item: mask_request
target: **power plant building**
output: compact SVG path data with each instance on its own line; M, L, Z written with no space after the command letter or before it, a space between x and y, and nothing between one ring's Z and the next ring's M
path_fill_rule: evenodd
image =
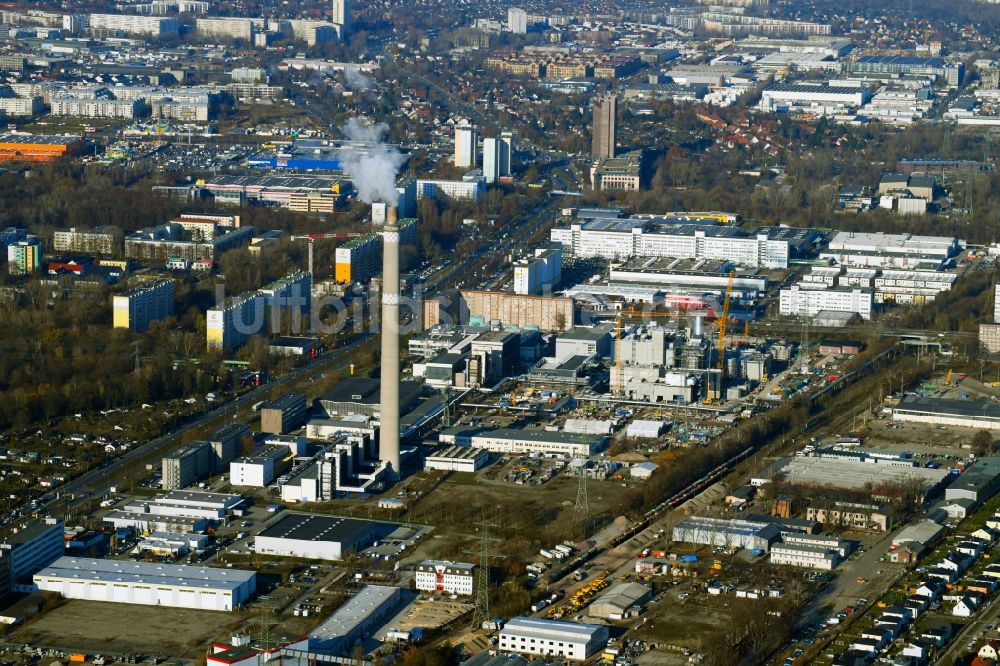
M256 572L232 568L228 569L100 559L62 557L33 576L39 590L59 593L69 599L185 608L195 610L233 611L249 601L256 589Z

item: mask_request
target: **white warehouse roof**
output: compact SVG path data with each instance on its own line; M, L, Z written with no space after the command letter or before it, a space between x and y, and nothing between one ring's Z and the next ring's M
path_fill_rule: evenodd
M241 570L139 562L129 562L103 559L62 557L35 575L41 577L88 580L196 588L235 590L255 578L256 572Z

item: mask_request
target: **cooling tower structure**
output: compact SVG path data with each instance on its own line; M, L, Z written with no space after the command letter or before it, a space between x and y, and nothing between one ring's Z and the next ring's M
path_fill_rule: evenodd
M399 251L400 237L397 206L389 206L383 228L383 259L381 309L381 359L380 392L379 458L391 467L390 474L398 477L400 473L400 415L399 410L400 348L399 323L400 289Z

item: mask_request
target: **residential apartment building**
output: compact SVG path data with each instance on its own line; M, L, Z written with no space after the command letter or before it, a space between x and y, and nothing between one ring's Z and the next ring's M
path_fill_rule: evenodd
M113 328L125 328L139 332L147 331L151 323L173 315L174 283L172 279L157 279L140 285L113 297Z
M107 33L122 33L130 35L146 35L158 38L167 38L176 37L179 32L179 23L176 17L153 17L125 14L89 14L88 25L92 31Z
M14 275L27 275L33 273L39 269L41 264L42 248L37 238L29 237L25 240L19 240L7 246L7 255L9 274Z
M196 19L196 31L199 37L212 38L241 39L249 43L253 41L254 34L256 29L267 30L267 19L224 17L206 17Z
M475 168L477 160L477 150L478 132L475 126L466 124L456 126L454 130L454 141L455 145L454 160L454 166L462 168Z
M132 119L143 114L145 110L145 103L141 98L125 99L120 99L108 88L104 86L86 86L63 91L57 95L53 95L50 102L52 115L61 116L116 118Z
M44 110L44 99L40 96L24 96L20 95L10 86L0 86L0 112L9 117L16 117L29 118L41 114Z
M345 284L357 282L364 283L381 272L381 261L382 239L380 234L374 233L362 237L352 238L335 250L334 278L337 282ZM400 241L403 246L417 242L417 232L416 221L412 218L405 218L400 220Z
M352 0L332 0L332 8L331 21L340 27L340 35L342 40L352 31Z
M433 198L439 195L444 195L452 199L478 201L485 195L486 185L484 178L476 172L471 172L476 175L468 175L461 180L435 180L417 179L417 198Z
M513 133L506 132L497 137L483 138L483 176L486 183L491 184L496 182L501 178L510 176L512 171Z
M806 520L823 524L827 524L855 529L881 531L887 531L891 526L889 515L879 506L838 502L830 507L809 506L806 511Z
M54 252L63 252L80 253L94 255L110 255L117 254L118 246L115 233L102 227L91 230L78 230L74 227L67 230L54 231L52 248Z
M562 256L562 246L557 245L546 248L537 248L533 257L516 261L514 265L514 275L513 290L516 295L540 294L547 289L553 289L558 285L561 278Z
M225 299L222 303L208 310L206 316L206 343L209 350L230 351L243 345L254 335L261 333L265 329L267 299L257 291L245 293Z

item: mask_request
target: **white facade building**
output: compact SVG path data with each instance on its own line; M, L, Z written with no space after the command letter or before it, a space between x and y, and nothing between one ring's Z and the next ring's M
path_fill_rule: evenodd
M551 247L535 249L535 256L526 259L518 260L514 265L514 273L513 290L515 294L527 295L532 294L536 295L541 294L547 289L552 290L557 286L561 278L562 256L562 247L557 244Z
M476 564L434 560L425 560L416 566L415 573L415 586L417 590L435 593L469 595L473 594Z
M509 32L516 34L526 34L528 22L528 14L524 9L516 8L508 8L508 18L507 22Z
M150 17L127 14L91 14L88 21L90 29L99 31L118 32L127 34L146 35L160 38L177 36L179 29L179 24L177 18L155 17Z
M504 626L500 634L499 649L505 651L548 656L579 661L588 659L606 646L609 638L609 630L605 626L549 620L519 616L511 619Z
M140 332L148 330L151 323L173 315L174 280L160 278L141 284L123 293L113 296L113 327L124 328Z
M550 233L550 239L563 245L564 253L577 258L602 257L612 259L624 259L630 257L665 257L726 260L747 267L788 268L789 241L769 238L767 234L748 236L730 227L710 227L680 224L660 225L643 219L596 219L581 223L577 222L553 228Z
M455 127L454 134L455 148L454 161L455 167L466 168L475 168L477 160L477 142L478 132L476 126L466 125L459 125Z
M443 430L439 435L439 442L479 448L498 453L528 454L533 453L552 454L576 457L588 457L602 450L607 443L607 436L537 430L523 430L502 428L491 430L468 430L460 427Z
M291 457L292 453L288 446L280 445L267 445L249 455L230 462L230 483L235 486L266 487L274 481L278 470L284 460Z
M497 137L483 138L483 175L487 184L495 183L502 177L509 177L512 171L513 134L506 132Z
M477 471L486 465L489 460L489 452L484 449L456 446L452 446L440 452L426 456L424 468L450 471L471 472Z
M960 253L965 246L965 242L953 237L919 236L908 234L895 234L851 232L839 232L830 241L826 250L820 252L819 257L823 259L832 259L841 265L877 268L916 268L922 264L941 265Z
M352 0L332 0L332 23L340 26L340 36L342 40L351 32L352 26Z
M452 199L477 201L485 195L486 188L484 179L480 176L468 176L460 180L431 180L417 179L417 199L428 197L432 198L440 194L445 195Z
M861 87L849 87L801 84L775 84L763 90L759 107L767 111L811 110L817 109L823 112L845 111L849 109L857 109L870 100L871 94L868 89Z
M783 316L802 316L813 317L821 311L855 312L865 319L870 319L874 300L872 291L868 289L849 288L811 289L796 285L789 288L780 290L779 305L779 313Z
M829 571L834 569L839 564L841 557L835 552L822 546L803 544L774 544L770 550L770 559L772 564L781 565L788 565Z
M237 569L226 569L98 559L63 557L34 575L34 581L40 590L54 592L71 599L175 607L203 610L232 611L248 601L256 589L256 572Z
M363 549L375 540L375 524L367 521L344 517L291 513L286 513L282 518L255 536L254 550L261 554L310 559L339 560L347 553Z

